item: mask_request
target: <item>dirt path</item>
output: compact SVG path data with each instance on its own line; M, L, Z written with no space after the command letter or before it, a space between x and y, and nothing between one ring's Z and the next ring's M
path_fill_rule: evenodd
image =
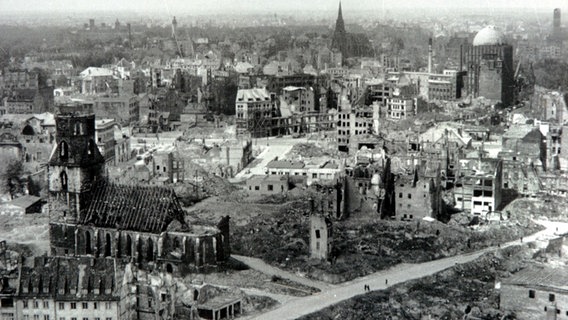
M335 286L324 282L314 280L299 276L295 274L270 265L261 260L261 259L237 255L232 254L231 257L247 265L251 268L261 272L268 275L273 276L273 275L293 281L301 284L319 289L323 291L327 291Z

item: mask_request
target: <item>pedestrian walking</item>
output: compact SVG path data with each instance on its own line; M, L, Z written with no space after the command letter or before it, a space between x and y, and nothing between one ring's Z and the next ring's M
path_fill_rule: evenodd
M385 285L388 285L388 279L385 279Z

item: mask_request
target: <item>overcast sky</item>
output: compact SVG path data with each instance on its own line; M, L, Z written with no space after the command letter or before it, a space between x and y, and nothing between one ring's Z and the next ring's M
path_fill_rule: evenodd
M4 12L25 11L46 11L69 12L104 11L135 11L139 12L146 11L154 12L158 15L193 14L216 12L223 13L235 13L293 11L299 11L303 12L319 10L337 10L338 0L0 0L0 11ZM383 10L409 8L444 8L444 11L461 8L488 9L516 8L542 11L557 7L565 9L568 5L566 0L342 0L344 11L356 11L369 10L370 12Z

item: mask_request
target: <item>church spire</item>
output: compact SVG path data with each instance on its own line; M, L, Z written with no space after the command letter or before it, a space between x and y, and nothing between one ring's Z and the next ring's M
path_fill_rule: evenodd
M338 16L336 21L336 25L335 30L337 32L339 31L345 33L345 29L344 22L342 14L342 9L341 0L339 3Z
M347 36L343 19L341 1L339 3L339 9L334 32L332 40L332 49L338 49L342 54L344 59L346 58L347 50Z

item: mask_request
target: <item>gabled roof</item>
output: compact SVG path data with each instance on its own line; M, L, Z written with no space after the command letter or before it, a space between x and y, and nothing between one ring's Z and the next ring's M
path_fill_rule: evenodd
M75 301L79 300L88 301L116 301L120 298L119 287L117 285L114 260L112 259L85 257L36 257L34 261L34 267L30 268L26 267L22 269L19 285L19 293L21 296L36 297L41 296L54 298L58 300L70 300Z
M105 181L98 181L91 190L91 198L88 206L80 222L84 224L91 224L99 227L116 228L145 232L159 233L166 231L168 227L174 220L178 220L181 224L185 226L184 213L177 197L172 189L153 186L134 186L118 185Z

